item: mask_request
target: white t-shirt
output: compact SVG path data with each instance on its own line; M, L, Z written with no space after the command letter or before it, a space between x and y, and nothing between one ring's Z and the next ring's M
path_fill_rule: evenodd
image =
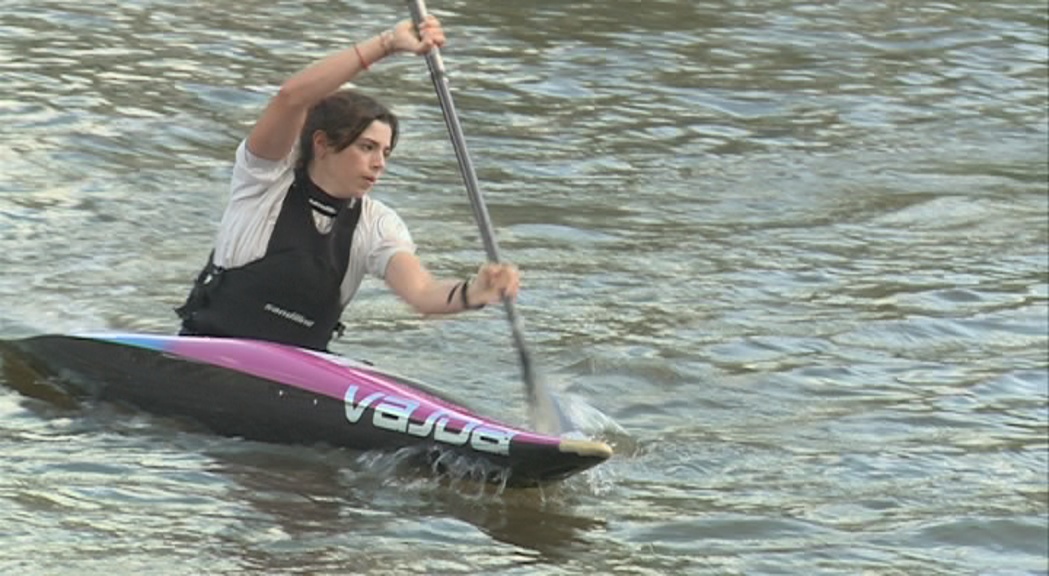
M215 244L214 263L220 267L231 268L242 266L263 257L274 229L283 202L294 179L294 168L298 153L297 147L283 159L276 161L267 160L251 154L244 139L238 146L231 181L231 196L223 216ZM394 211L381 202L365 196L362 200L362 212L353 236L348 268L341 286L341 303L344 308L356 293L366 273L382 280L391 257L399 252L414 253L416 248L404 222ZM331 218L314 211L314 218L319 230L324 233L331 228Z

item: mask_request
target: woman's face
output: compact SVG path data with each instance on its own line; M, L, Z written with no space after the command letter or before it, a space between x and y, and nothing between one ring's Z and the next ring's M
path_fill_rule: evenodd
M361 198L372 189L385 169L386 161L391 151L392 130L389 124L378 120L372 122L358 137L355 141L341 151L335 151L327 146L326 140L320 133L315 137L314 144L315 148L314 169L310 174L315 183L332 196L343 199Z

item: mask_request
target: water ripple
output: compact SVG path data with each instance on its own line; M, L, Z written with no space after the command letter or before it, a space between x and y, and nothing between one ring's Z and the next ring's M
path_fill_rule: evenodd
M76 564L80 573L144 572L193 573L285 572L359 573L566 573L1045 574L1049 365L1047 32L1049 14L1028 2L828 3L769 0L488 3L452 0L432 4L451 34L444 60L503 251L526 272L520 307L537 362L554 385L581 399L597 430L617 446L617 458L588 477L549 490L492 496L395 474L345 453L263 447L187 432L175 424L98 407L76 410L27 399L2 386L0 524L8 527L0 572L54 573ZM6 168L0 182L0 337L30 332L113 329L169 332L189 282L207 252L225 199L231 151L286 74L331 49L374 33L403 15L403 8L365 2L222 2L12 0L0 15L0 158ZM442 274L467 275L484 256L422 61L404 56L385 61L355 83L389 102L403 120L404 134L387 179L374 191L409 222L424 260ZM355 328L336 346L476 399L479 410L522 419L519 376L503 316L490 310L466 319L418 320L375 284L367 284L348 314ZM5 365L7 384L26 375Z

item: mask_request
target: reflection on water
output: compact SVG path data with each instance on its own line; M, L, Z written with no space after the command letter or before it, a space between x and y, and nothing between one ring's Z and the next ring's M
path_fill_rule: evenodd
M592 430L616 445L618 457L576 481L538 491L489 494L384 470L355 455L318 449L295 451L218 439L112 407L71 408L39 386L27 391L25 375L7 361L0 391L0 524L7 528L0 572L47 574L78 566L78 572L293 573L705 573L1044 574L1049 550L1047 471L1049 200L1046 9L1032 2L848 3L747 2L479 3L430 2L450 30L445 58L463 124L503 250L526 274L520 309L538 366L549 381L597 412ZM12 0L0 12L0 270L0 338L81 330L174 331L173 313L212 242L234 147L281 79L307 61L408 15L399 4L314 3ZM495 309L464 319L420 320L372 282L347 314L354 327L336 348L474 399L481 411L523 421L526 406L504 316ZM382 63L357 83L391 104L403 120L404 137L376 193L408 221L425 261L440 273L468 275L483 254L423 61L404 56Z

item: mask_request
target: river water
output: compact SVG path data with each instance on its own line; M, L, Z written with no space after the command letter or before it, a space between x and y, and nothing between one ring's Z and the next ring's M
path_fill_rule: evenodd
M519 309L538 370L578 411L590 434L615 445L616 457L592 472L541 490L485 491L404 473L382 455L261 445L203 434L118 407L49 405L0 384L0 574L970 574L1049 574L1047 382L1049 251L1046 4L1034 1L790 2L785 0L433 2L451 38L443 56L502 250L525 274ZM131 0L3 0L0 7L0 337L96 330L173 332L177 307L209 249L224 202L233 149L282 79L315 57L376 33L408 13L402 3ZM333 348L425 381L502 420L525 418L523 389L505 317L497 307L454 319L419 319L373 279L344 317L352 328ZM400 55L377 65L356 84L390 104L402 118L403 140L375 194L397 209L413 231L423 260L439 274L465 275L484 257L423 59Z

